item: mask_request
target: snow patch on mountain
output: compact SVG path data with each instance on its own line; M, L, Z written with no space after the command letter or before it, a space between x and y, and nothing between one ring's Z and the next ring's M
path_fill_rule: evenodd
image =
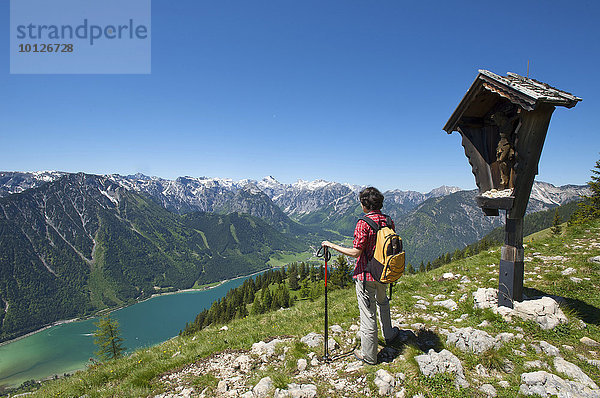
M236 181L229 178L197 177L185 176L170 180L138 174L123 176L116 174L105 176L111 181L126 189L149 195L166 208L181 213L196 211L216 212L220 209L251 209L252 215L258 215L265 210L265 200L274 202L287 216L300 217L317 211L326 213L322 216L327 218L336 213L351 211L357 204L357 195L361 188L357 185L327 181L320 179L313 181L299 180L291 184L282 183L272 176L268 176L259 181L248 179ZM557 187L548 183L535 181L532 189L529 212L542 210L569 202L589 193L589 189L585 186L568 185ZM442 197L461 191L460 187L450 186L442 186L425 193L397 189L384 192L387 205L394 217L417 207L428 199ZM0 172L0 196L5 196L39 186L44 183L57 179L69 173L54 171L41 171L32 173L12 172ZM252 210L253 205L236 193L243 190L251 195L265 194L269 199L262 198L257 206L263 210ZM230 203L239 199L246 203ZM274 214L275 210L269 210L268 214Z
M578 198L583 195L589 195L590 193L589 187L585 186L567 185L557 187L548 183L539 181L535 181L533 185L530 198L533 199L538 200L546 204L553 206L558 206Z

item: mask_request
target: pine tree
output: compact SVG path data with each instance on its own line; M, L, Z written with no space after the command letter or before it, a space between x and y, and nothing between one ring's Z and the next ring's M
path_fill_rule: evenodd
M301 262L300 267L299 276L299 280L302 281L305 279L308 273L308 266L303 262Z
M579 204L579 208L572 216L569 223L583 221L587 219L600 218L600 160L597 160L595 167L590 171L592 172L591 179L588 183L589 188L592 193L588 196L584 196L584 201Z
M288 281L290 290L296 291L296 290L300 289L300 287L298 281L298 276L295 266L288 271L288 276L289 280Z
M313 266L310 267L309 278L311 282L315 282L317 277L317 272L315 267Z
M556 209L554 213L554 217L553 222L551 229L553 235L560 235L562 229L560 223L561 225L561 218L559 214L558 213L558 209Z
M281 286L280 284L275 291L274 291L271 303L270 309L273 310L283 307L282 303L283 301Z
M283 283L282 294L283 302L283 306L284 308L288 308L291 306L290 299L290 294L288 289L286 285L284 284Z
M265 312L272 308L271 307L273 299L272 294L269 288L269 286L266 286L263 290L263 307Z
M124 339L120 337L119 326L118 321L113 319L108 315L105 315L96 322L94 323L97 328L94 334L94 342L99 349L94 353L102 360L109 360L118 358L122 356L126 349L122 344Z
M309 288L307 283L303 283L300 290L300 296L305 299L310 297L310 288Z
M245 304L243 304L239 306L237 312L237 317L242 318L248 316L248 312L247 308Z
M332 283L343 288L349 284L352 279L350 275L350 268L347 260L345 256L341 255L336 257L336 268L332 271L331 280Z
M255 296L251 309L251 314L256 315L263 313L263 308L261 299L259 295L255 295Z
M596 163L595 168L591 170L592 172L591 181L588 182L591 194L585 198L585 202L589 218L596 218L600 217L600 159Z

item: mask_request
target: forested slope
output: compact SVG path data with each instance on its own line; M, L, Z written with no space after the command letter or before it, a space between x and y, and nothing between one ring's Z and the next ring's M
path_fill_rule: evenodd
M0 340L6 340L58 320L90 314L100 309L123 305L165 289L181 289L250 273L267 268L266 263L275 250L300 250L303 246L294 238L282 235L264 222L247 215L234 214L221 216L199 213L182 216L172 213L145 197L127 190L105 177L80 174L69 175L48 184L0 199L0 299L1 307Z

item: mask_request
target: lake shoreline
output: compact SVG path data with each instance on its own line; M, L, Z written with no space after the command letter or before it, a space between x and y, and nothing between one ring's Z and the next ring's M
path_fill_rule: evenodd
M13 339L2 342L0 342L0 347L25 338L36 334L53 327L78 321L86 319L87 318L72 318L74 319L56 321L41 328L27 333L23 335L17 337Z
M144 302L157 297L182 293L191 292L196 292L205 291L216 288L226 283L237 279L251 277L273 269L272 267L254 273L220 281L213 286L208 287L184 289L170 292L160 293L156 293L145 299L137 301L133 303L115 308L101 310L90 316L56 321L41 328L27 333L10 340L0 342L0 347L4 346L44 331L50 328L64 324L91 319L102 315L107 312L111 313L130 306Z

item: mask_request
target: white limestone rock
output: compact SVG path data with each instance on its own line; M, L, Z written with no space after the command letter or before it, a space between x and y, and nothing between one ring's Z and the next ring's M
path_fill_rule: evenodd
M585 336L580 339L580 342L588 346L593 347L600 347L600 343L586 336Z
M478 288L476 292L473 293L474 303L475 308L481 309L490 308L498 308L498 290L493 288Z
M501 345L501 343L505 343L510 341L514 339L515 337L516 336L512 333L508 332L503 332L496 335L496 338L497 346Z
M315 355L311 360L311 366L315 367L319 365L319 361L317 357Z
M576 365L572 363L567 361L561 357L555 357L554 361L554 365L557 372L564 374L570 378L575 380L592 389L598 390L598 387L591 378L587 375Z
M493 337L484 331L470 327L465 328L459 328L448 334L447 339L447 343L454 345L462 351L468 352L472 352L476 354L480 354L492 348L498 348L502 345L503 341L508 341L511 334L502 334L496 337Z
M299 358L297 362L297 368L299 372L305 371L308 365L307 360L303 358Z
M438 353L437 354L432 348L427 354L423 354L415 357L416 362L419 366L420 370L425 376L432 377L439 373L449 373L454 374L456 378L455 383L457 387L468 387L469 384L465 377L462 365L459 359L449 351L445 349Z
M479 387L479 390L485 394L489 397L497 397L497 392L495 388L490 384L484 384Z
M475 370L478 375L489 379L490 375L487 369L481 364L477 364L475 367Z
M345 372L350 373L355 372L359 370L363 367L363 362L359 361L355 361L348 364L345 369Z
M289 383L286 389L277 389L272 397L277 398L291 397L296 398L315 398L317 395L317 389L316 385L312 384L304 384L300 385L295 383Z
M344 332L343 328L339 325L335 324L337 325L332 325L330 328L331 332L335 334L340 334Z
M553 374L543 371L538 371L534 372L521 374L521 383L519 391L521 395L538 395L542 397L556 396L568 398L600 398L600 390L594 390L578 382L563 379Z
M339 344L333 338L329 338L328 341L328 349L331 350L336 350L340 348Z
M455 311L458 307L457 303L454 300L450 299L446 299L448 300L439 301L435 301L433 302L433 306L440 306L446 308L451 311Z
M594 256L596 257L592 257L588 259L588 263L589 262L600 264L600 256Z
M217 393L223 395L221 394L225 394L228 391L229 387L226 380L221 380L218 382L217 389Z
M569 258L564 256L545 256L539 255L537 257L545 262L564 262L568 260L569 260Z
M314 332L312 332L307 335L301 338L301 342L306 344L311 348L317 347L322 344L324 343L324 339L322 335Z
M455 279L456 278L454 274L451 272L447 272L442 275L442 279L449 280Z
M545 363L540 360L532 360L534 361L529 361L525 362L523 366L524 366L525 369L533 369L546 368L547 366Z
M556 356L560 355L560 352L558 348L550 344L545 341L540 341L540 346L543 352L548 356Z
M233 364L233 368L235 369L239 369L242 373L248 373L251 369L252 371L253 365L254 365L251 357L245 354L243 354L238 357L235 360Z
M537 323L542 329L547 330L551 329L562 323L567 323L568 319L564 314L555 300L549 297L543 297L536 300L529 300L514 303L514 308L511 315L519 317L525 320L531 320Z
M495 312L501 314L503 318L510 321L514 315L525 320L531 320L537 323L541 328L546 330L551 329L561 323L567 323L568 320L555 300L550 297L544 297L534 300L526 300L522 302L514 302L514 308L512 309L505 307L498 307L497 296L499 290L492 288L479 288L473 295L475 308L490 308Z
M273 382L271 378L267 376L267 377L262 378L254 387L252 391L253 391L254 397L259 398L265 398L269 396L270 391L273 387Z
M285 342L282 340L278 339L274 339L267 343L267 342L262 341L253 344L251 349L251 353L261 358L261 360L265 361L269 358L275 354L275 348L277 344Z
M390 373L383 369L379 369L376 373L376 378L375 376L374 384L378 387L378 391L380 395L385 396L389 394L395 385L395 379Z

